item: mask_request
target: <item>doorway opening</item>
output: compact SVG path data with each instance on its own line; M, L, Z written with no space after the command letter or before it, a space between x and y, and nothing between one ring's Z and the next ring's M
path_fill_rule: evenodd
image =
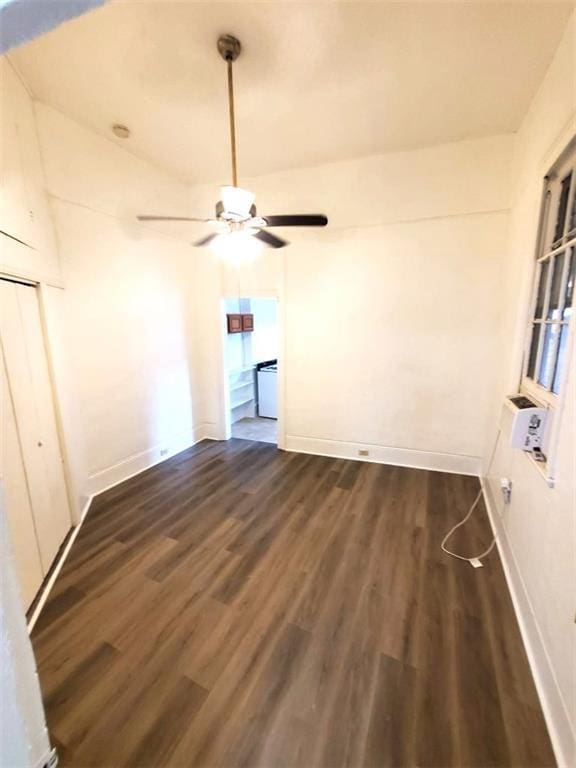
M225 300L226 325L225 354L227 395L226 399L227 425L227 434L234 438L278 444L278 303L276 298L240 298Z

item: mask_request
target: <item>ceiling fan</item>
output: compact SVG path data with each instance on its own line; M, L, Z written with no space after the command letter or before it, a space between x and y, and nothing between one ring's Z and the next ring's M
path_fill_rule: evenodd
M327 226L328 218L322 214L309 214L258 216L254 202L255 195L237 185L236 148L233 78L233 63L241 53L241 42L232 35L222 35L217 41L218 52L227 65L232 177L232 185L221 187L221 200L217 201L214 218L197 218L150 215L138 215L138 221L192 221L213 224L217 231L206 236L195 242L194 246L205 246L221 236L233 238L238 236L245 237L253 236L269 247L280 249L289 243L267 230L272 227L314 226L318 227Z

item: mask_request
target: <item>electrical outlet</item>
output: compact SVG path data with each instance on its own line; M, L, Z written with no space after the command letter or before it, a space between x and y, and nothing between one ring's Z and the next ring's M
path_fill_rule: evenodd
M512 481L506 477L502 477L500 480L500 486L504 504L509 504L511 500L512 486Z
M160 450L160 456L164 456L168 454L168 449L165 448Z
M361 456L369 456L370 454L369 450L365 449L359 449L358 451L358 455Z

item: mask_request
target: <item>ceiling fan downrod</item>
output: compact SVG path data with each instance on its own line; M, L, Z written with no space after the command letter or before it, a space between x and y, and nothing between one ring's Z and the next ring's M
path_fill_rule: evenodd
M141 221L183 221L211 223L219 226L219 232L210 234L195 242L194 246L203 246L220 242L221 235L248 235L255 238L271 248L282 248L289 243L267 230L273 227L325 227L329 219L323 214L299 214L258 217L254 203L255 195L248 190L238 187L233 75L233 64L241 53L241 42L232 35L225 34L219 37L217 44L218 52L227 65L227 74L232 176L232 186L221 186L221 198L216 204L215 217L205 218L174 216L140 215L136 217Z
M241 44L239 40L231 35L223 35L219 37L217 45L219 53L226 63L227 68L228 97L231 152L232 176L232 186L237 188L237 164L236 145L235 124L234 101L233 72L233 63L237 59L241 52Z

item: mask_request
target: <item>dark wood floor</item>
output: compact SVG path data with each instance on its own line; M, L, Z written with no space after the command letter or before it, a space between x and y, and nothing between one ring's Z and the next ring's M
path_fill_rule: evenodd
M439 545L445 530L463 514L478 489L475 478L287 453L265 444L233 439L228 443L205 442L97 497L33 634L50 731L64 766L302 766L552 766L553 756L496 551L479 571L443 555ZM484 509L452 543L473 556L490 536Z

